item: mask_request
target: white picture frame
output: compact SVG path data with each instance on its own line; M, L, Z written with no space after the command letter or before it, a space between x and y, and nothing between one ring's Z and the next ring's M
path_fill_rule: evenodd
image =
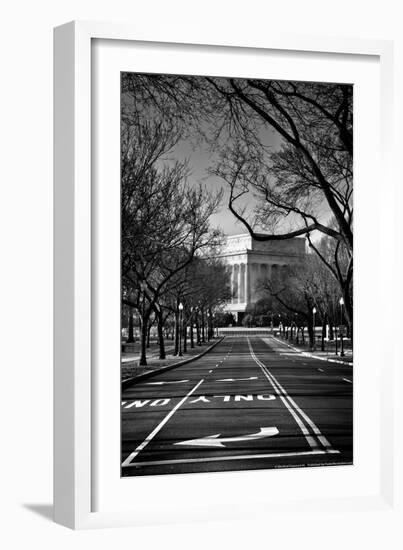
M55 331L54 410L54 489L55 521L75 529L111 526L243 517L270 511L294 513L300 508L302 499L305 507L313 513L348 509L362 511L394 510L396 488L394 423L389 420L398 414L392 398L397 357L390 345L383 353L382 369L377 365L374 372L378 380L375 390L379 398L379 436L376 450L379 469L376 488L354 494L341 490L330 498L289 493L281 501L256 493L256 487L262 483L264 472L244 472L238 478L238 492L243 496L250 485L253 493L233 505L217 497L215 507L206 500L191 498L184 507L179 495L186 492L197 475L187 476L186 481L177 480L178 495L168 509L162 505L146 499L131 505L120 500L116 491L108 492L108 507L99 509L97 502L98 485L106 473L95 458L101 447L95 428L99 412L99 399L105 399L104 388L94 382L96 350L94 312L99 294L93 281L99 265L94 244L96 240L98 210L105 207L95 197L92 175L94 137L92 128L94 68L92 49L97 40L108 40L118 44L154 44L163 49L169 45L200 53L208 49L209 55L234 49L250 59L267 51L280 52L284 55L314 56L319 53L335 59L339 56L362 56L366 59L375 59L379 69L380 97L379 120L379 167L384 175L381 194L373 199L371 206L379 207L373 215L375 229L371 238L383 245L374 256L379 263L390 257L394 249L392 206L394 202L392 122L393 118L393 44L387 41L305 36L289 36L273 33L267 36L221 38L209 35L207 29L200 40L187 36L186 32L155 36L145 27L140 29L133 25L84 22L72 22L55 29L54 53L55 69ZM374 291L374 309L386 313L391 311L390 292L397 283L393 270L374 270L373 277L379 281L379 291ZM228 487L221 482L221 474L203 474L205 485ZM151 480L144 478L130 487L143 495ZM158 480L163 492L172 495L172 479L169 475L171 482ZM116 442L119 426L113 424L109 428ZM324 469L317 480L330 475ZM295 471L281 474L296 477ZM380 332L380 339L386 339L385 332ZM193 74L199 74L196 62ZM111 250L119 245L114 240Z

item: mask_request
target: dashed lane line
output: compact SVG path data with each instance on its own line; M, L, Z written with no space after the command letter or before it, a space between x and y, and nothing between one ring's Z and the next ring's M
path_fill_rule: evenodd
M342 378L342 380L351 384L352 384L352 381L346 378Z

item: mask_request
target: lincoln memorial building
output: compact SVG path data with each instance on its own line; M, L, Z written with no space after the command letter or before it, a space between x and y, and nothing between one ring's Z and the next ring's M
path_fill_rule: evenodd
M220 256L231 268L231 287L232 301L226 305L225 310L233 314L239 324L248 305L253 305L263 296L262 283L267 280L279 280L290 266L294 265L303 259L305 255L305 238L297 238L275 241L257 241L248 234L227 236L225 245Z

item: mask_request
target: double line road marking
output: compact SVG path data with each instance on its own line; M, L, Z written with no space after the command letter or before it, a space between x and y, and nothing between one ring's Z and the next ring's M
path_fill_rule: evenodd
M319 451L323 448L326 453L339 453L339 451L334 449L329 442L316 425L309 417L294 401L278 381L270 372L266 366L258 359L253 350L249 337L248 340L249 350L252 358L262 370L262 371L285 406L293 417L307 441L313 451ZM308 426L310 427L311 431L309 431Z
M259 360L255 354L248 337L249 352L252 358L258 365L285 406L295 420L306 439L311 449L310 451L269 453L261 454L242 455L203 457L197 458L185 458L170 460L161 460L142 462L133 462L136 457L152 440L163 427L176 412L198 388L205 381L202 379L189 391L152 431L140 445L126 458L122 464L123 467L137 466L178 464L183 463L197 463L236 460L259 459L265 458L288 457L303 455L312 455L333 453L337 455L340 451L334 449L329 442L316 425L308 416L294 401L278 381L271 373L265 365Z

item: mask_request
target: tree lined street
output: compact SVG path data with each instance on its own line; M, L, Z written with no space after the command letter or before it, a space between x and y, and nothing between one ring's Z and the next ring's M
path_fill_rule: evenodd
M122 435L122 472L123 476L352 463L352 435L353 257L353 86L345 84L196 76L121 73L121 165ZM244 333L225 334L223 341L202 356L219 328L240 328L243 324ZM334 359L318 358L315 353L326 353L326 343ZM292 348L291 343L306 346L307 354ZM345 338L349 344L349 365L345 353Z
M273 337L244 336L240 337L227 337L205 356L188 364L141 381L122 392L122 476L244 469L274 468L296 466L352 463L352 412L353 382L351 365L338 365L303 356Z

